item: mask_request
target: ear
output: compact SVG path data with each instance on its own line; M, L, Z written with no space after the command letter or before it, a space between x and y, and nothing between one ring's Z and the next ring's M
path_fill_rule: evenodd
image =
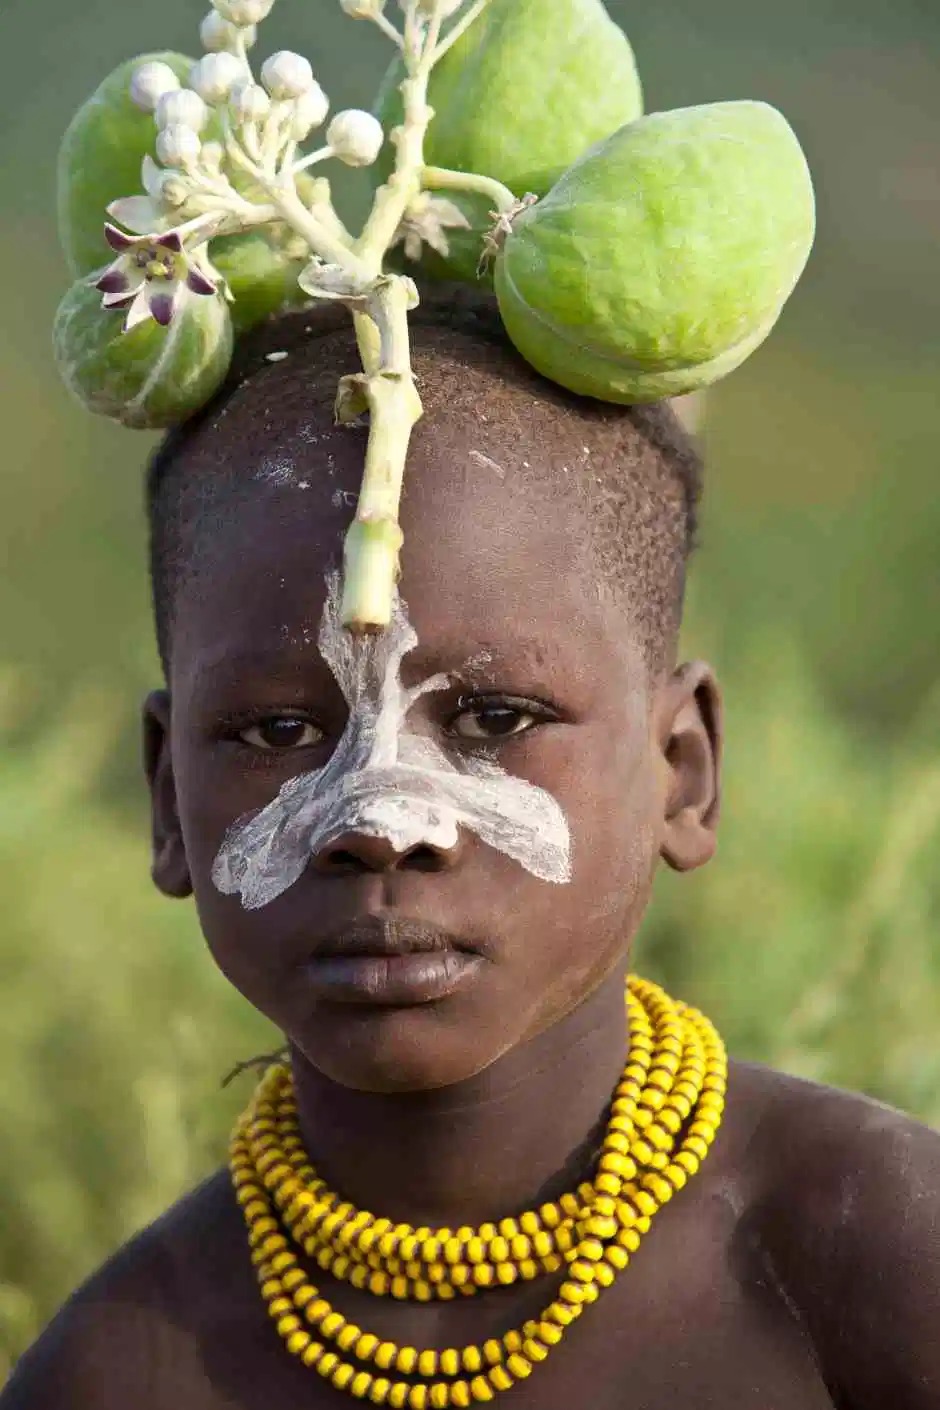
M720 808L720 771L723 741L722 702L719 688L712 669L702 662L679 667L663 693L659 727L659 739L665 766L666 783L661 856L675 871L684 872L702 866L714 856Z
M179 819L170 747L170 697L167 691L157 691L150 694L143 706L143 759L151 796L152 834L152 877L159 890L169 897L182 899L192 895L192 888Z

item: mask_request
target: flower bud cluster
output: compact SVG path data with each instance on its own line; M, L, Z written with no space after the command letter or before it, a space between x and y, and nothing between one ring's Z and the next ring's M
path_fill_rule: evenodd
M189 76L190 86L207 105L214 106L225 101L236 84L244 80L247 71L243 62L229 51L209 52L193 66Z

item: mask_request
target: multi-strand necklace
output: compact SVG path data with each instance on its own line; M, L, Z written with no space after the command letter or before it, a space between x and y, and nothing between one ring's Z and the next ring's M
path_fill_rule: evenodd
M532 1374L568 1329L627 1266L657 1211L698 1171L721 1124L728 1062L719 1034L701 1013L672 999L657 985L632 976L625 991L630 1038L627 1060L611 1104L604 1140L593 1179L539 1209L474 1228L414 1228L358 1209L326 1186L303 1148L290 1069L279 1065L268 1069L232 1136L230 1167L264 1301L289 1351L339 1389L373 1404L424 1410L486 1402ZM438 1350L401 1346L361 1329L336 1310L309 1278L291 1244L333 1277L376 1295L425 1302L477 1295L486 1289L554 1274L562 1278L541 1316L484 1344Z

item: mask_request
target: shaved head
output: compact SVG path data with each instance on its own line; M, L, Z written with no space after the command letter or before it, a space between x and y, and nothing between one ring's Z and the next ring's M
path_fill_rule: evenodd
M671 664L681 613L687 559L694 543L701 473L700 458L669 407L615 408L574 396L537 375L510 346L492 299L463 290L432 293L412 317L413 366L425 413L414 432L406 475L402 515L408 556L407 505L417 477L441 475L441 465L462 476L467 515L485 518L494 500L505 505L508 487L515 513L560 520L573 556L557 566L565 572L577 556L595 578L597 595L617 594L639 644L651 665L661 670ZM339 377L358 369L358 355L347 311L328 307L293 314L266 325L245 340L227 384L203 413L166 438L151 462L148 489L154 607L161 657L168 670L178 587L198 572L215 529L251 496L278 486L316 494L329 487L340 461L364 460L367 428L333 425L333 406ZM353 517L354 496L338 487L332 492Z

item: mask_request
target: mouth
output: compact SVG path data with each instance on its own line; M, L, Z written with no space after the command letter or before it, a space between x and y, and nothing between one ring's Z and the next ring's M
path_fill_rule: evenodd
M438 1002L470 982L483 963L483 956L449 933L421 922L375 917L360 918L324 937L304 969L316 996L324 1002L383 1007L407 1007Z

